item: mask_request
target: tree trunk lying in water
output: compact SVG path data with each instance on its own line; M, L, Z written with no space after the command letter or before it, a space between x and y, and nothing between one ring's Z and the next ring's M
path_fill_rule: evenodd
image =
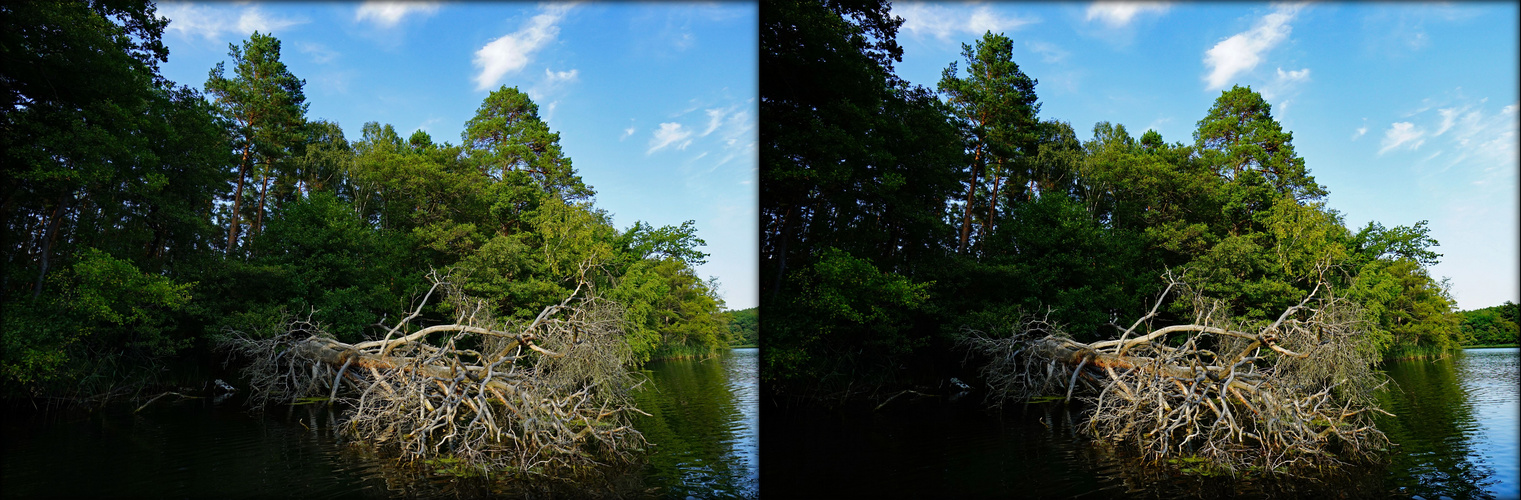
M1347 459L1372 459L1389 444L1386 436L1372 425L1371 412L1381 412L1371 396L1382 378L1372 367L1377 356L1363 335L1356 305L1328 296L1310 305L1320 286L1296 306L1286 309L1276 321L1253 332L1242 331L1221 313L1222 306L1192 293L1196 318L1192 324L1170 326L1132 337L1138 327L1155 317L1163 298L1174 288L1187 286L1169 275L1170 285L1149 313L1121 332L1118 339L1085 344L1075 341L1043 319L1026 319L1011 336L998 338L971 330L962 345L991 359L981 372L991 389L990 401L997 406L1009 401L1071 400L1075 394L1093 405L1085 424L1095 436L1134 445L1149 459L1195 455L1225 467L1252 466L1275 470L1290 466L1335 464Z
M221 346L251 361L243 370L252 387L249 404L329 402L347 406L341 428L355 438L381 446L395 446L409 459L452 456L470 466L490 470L543 471L598 463L598 459L625 460L644 445L643 435L629 425L627 412L638 412L628 397L632 378L626 367L632 356L621 332L621 311L615 303L583 296L583 286L559 304L548 306L526 326L491 319L486 303L466 297L436 275L433 286L414 312L393 326L383 339L345 345L309 321L291 320L283 333L264 340L234 333ZM432 326L403 334L431 297L442 288L457 317L455 323ZM435 345L427 342L429 335L443 338ZM457 343L469 343L478 349L457 348Z

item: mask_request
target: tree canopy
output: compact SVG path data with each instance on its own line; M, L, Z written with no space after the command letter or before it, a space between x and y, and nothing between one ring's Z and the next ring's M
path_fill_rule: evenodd
M1222 92L1202 115L1190 142L1169 142L1150 129L1136 137L1121 124L1098 122L1082 140L1069 122L1040 117L1036 81L1014 62L1011 37L990 31L963 47L962 60L949 62L935 90L912 85L893 74L899 18L887 16L888 2L843 3L796 0L762 4L762 296L766 386L782 394L840 398L889 384L934 383L961 370L955 342L966 328L996 331L1032 315L1058 325L1082 343L1118 336L1117 323L1144 316L1171 271L1243 328L1262 328L1315 291L1352 300L1363 324L1358 342L1389 358L1457 347L1462 337L1446 283L1428 272L1439 257L1425 221L1389 228L1377 222L1355 232L1326 203L1328 190L1318 182L1259 92L1240 85ZM1176 300L1159 311L1156 321L1174 321L1192 313L1191 305Z
M531 98L513 86L492 91L465 127L462 145L440 144L420 129L404 137L390 125L366 122L352 141L338 123L308 119L304 82L281 61L281 40L260 31L229 47L229 61L211 68L204 93L162 79L157 68L168 56L160 38L166 23L148 1L38 2L0 6L0 131L0 247L5 257L0 278L3 330L0 379L7 395L96 394L158 378L159 367L176 356L218 363L208 350L227 331L270 333L293 317L309 318L348 343L376 336L426 292L431 271L448 271L458 288L482 300L492 318L519 321L569 297L583 281L623 310L622 333L636 363L660 357L703 355L729 345L731 331L714 283L696 274L707 255L692 222L660 228L641 221L620 231L594 199ZM448 321L448 307L428 306L414 325Z

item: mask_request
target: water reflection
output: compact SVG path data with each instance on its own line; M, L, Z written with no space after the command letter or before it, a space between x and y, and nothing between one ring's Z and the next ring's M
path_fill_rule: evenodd
M679 360L649 363L645 371L654 388L636 393L637 406L652 416L635 418L635 425L653 445L645 475L650 482L664 488L663 495L673 498L755 497L759 495L759 423L757 377L758 349L735 349L729 354L706 360Z
M1378 418L1377 424L1399 446L1391 462L1389 480L1401 493L1431 498L1446 496L1453 498L1516 498L1521 495L1521 487L1518 483L1518 420L1517 373L1518 351L1513 349L1469 349L1462 355L1438 361L1412 361L1389 363L1385 368L1396 386L1380 394L1382 405L1396 416Z
M184 497L239 498L295 497L308 498L626 498L753 497L758 496L758 417L756 393L756 352L752 348L711 360L653 363L647 373L654 388L636 393L640 408L652 414L635 422L654 445L647 462L592 470L576 478L513 478L506 480L463 479L434 473L423 463L403 463L360 446L349 446L337 430L339 416L322 405L278 407L262 413L249 413L238 396L219 402L213 399L161 400L139 414L128 404L94 412L42 413L8 408L1 432L5 465L0 480L6 497Z
M1395 444L1388 463L1331 469L1314 478L1203 476L1140 461L1125 447L1090 439L1081 427L1080 410L1055 404L1011 405L1002 412L986 411L975 396L954 402L931 396L878 411L869 406L827 410L809 407L766 406L766 420L768 462L763 472L769 495L816 497L1217 498L1518 498L1518 433L1517 349L1471 351L1449 360L1393 363L1386 367L1395 387L1379 395L1382 405L1397 415L1377 422Z

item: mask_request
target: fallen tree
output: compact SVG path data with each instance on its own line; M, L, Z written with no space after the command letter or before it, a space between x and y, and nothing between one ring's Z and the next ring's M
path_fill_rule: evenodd
M1385 435L1373 426L1371 413L1387 413L1377 407L1372 393L1386 381L1372 366L1378 358L1364 337L1357 305L1330 295L1324 283L1269 324L1253 329L1242 328L1225 315L1222 304L1204 298L1169 273L1167 287L1150 312L1126 328L1115 324L1118 338L1087 344L1075 341L1044 318L1027 317L1006 337L968 330L961 346L990 360L980 371L990 389L989 403L1071 400L1076 397L1090 404L1084 425L1096 437L1134 446L1147 458L1158 461L1170 457L1195 456L1232 470L1247 466L1286 471L1303 466L1319 466L1372 459L1389 444ZM1158 308L1175 288L1192 299L1193 323L1167 326L1138 335L1138 329L1157 317Z
M645 444L642 434L629 425L628 412L636 412L627 393L636 386L627 368L632 356L621 332L622 311L616 304L590 295L584 281L562 302L545 307L533 320L520 324L494 319L486 302L465 296L457 286L434 274L432 287L413 311L390 328L381 339L353 344L342 343L308 319L290 319L281 333L265 339L233 331L219 346L247 360L243 373L252 388L248 403L257 406L325 401L345 408L339 427L360 442L397 449L407 459L451 458L478 470L543 472L627 460ZM418 328L413 323L435 295L443 296L455 319L452 323Z

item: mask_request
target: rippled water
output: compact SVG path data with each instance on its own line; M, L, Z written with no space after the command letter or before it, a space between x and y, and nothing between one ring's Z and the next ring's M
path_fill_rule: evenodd
M1381 395L1383 406L1397 416L1379 418L1377 423L1400 447L1391 464L1389 480L1400 493L1428 498L1492 498L1511 499L1521 497L1520 465L1521 399L1518 384L1518 348L1502 349L1468 349L1462 356L1436 361L1413 361L1390 363L1385 369L1397 385Z
M663 488L671 498L698 497L702 498L755 497L759 495L759 452L758 349L733 349L731 354L707 360L679 360L649 363L645 371L657 389L636 393L636 405L653 416L636 418L635 424L654 445L646 475L651 482Z
M1082 417L1058 404L1009 406L1003 412L986 410L976 394L952 402L940 397L922 397L875 410L871 406L833 410L765 406L767 464L761 475L768 492L781 496L863 497L1178 498L1518 498L1518 488L1518 389L1518 349L1471 350L1447 360L1391 363L1386 369L1393 383L1380 397L1383 406L1397 415L1377 422L1396 445L1386 466L1345 468L1318 479L1205 477L1146 469L1105 444L1088 439L1075 425Z
M171 396L134 415L132 406L116 406L93 412L43 413L10 409L1 428L4 463L0 484L5 496L260 498L277 497L328 498L459 497L627 497L696 498L753 497L758 494L758 421L755 349L749 349L707 360L652 363L646 371L648 389L635 394L640 407L651 414L634 422L653 445L645 463L606 472L594 480L493 482L457 479L380 458L358 446L346 446L335 431L337 416L320 405L288 407L254 415L234 400L217 403L208 399L173 400Z

